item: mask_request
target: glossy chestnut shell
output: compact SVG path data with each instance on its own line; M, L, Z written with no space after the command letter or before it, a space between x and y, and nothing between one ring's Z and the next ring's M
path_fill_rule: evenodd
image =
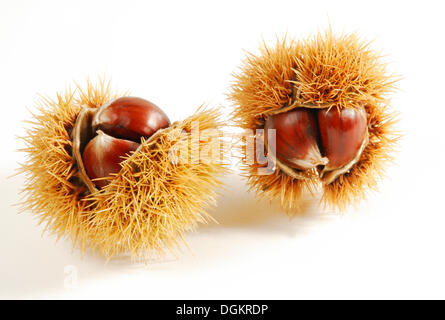
M265 129L276 129L276 142L272 149L279 164L285 172L289 172L289 167L297 171L317 169L323 182L330 183L340 175L348 171L352 165L358 161L363 150L367 143L368 132L366 111L363 106L359 108L345 108L339 109L334 107L327 109L298 108L269 116L265 122Z
M170 121L166 114L156 105L147 100L135 97L121 97L101 107L96 114L93 120L93 130L101 130L107 134L119 138L140 142L141 137L148 138L160 129L170 126Z
M139 148L142 138L148 139L159 130L170 126L170 120L162 110L154 104L146 100L135 97L122 97L105 104L98 109L83 107L77 118L73 131L73 154L80 172L80 179L88 188L92 192L96 191L98 187L102 188L109 184L110 179L104 179L120 171L123 159Z

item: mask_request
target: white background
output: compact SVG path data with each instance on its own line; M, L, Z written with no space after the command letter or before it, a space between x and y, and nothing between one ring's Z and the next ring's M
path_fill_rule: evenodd
M445 149L443 140L445 111L444 92L444 8L441 1L220 1L152 1L0 1L0 95L2 110L0 130L1 141L0 174L0 298L281 298L445 298L445 211L443 206ZM255 53L262 38L271 45L277 36L303 37L328 27L330 22L335 32L357 32L367 39L374 40L373 47L387 55L391 71L403 77L393 101L394 108L401 112L400 130L405 133L395 165L390 167L378 193L373 194L368 201L342 215L321 210L317 203L311 203L307 215L289 220L276 205L256 201L236 172L226 178L230 191L224 191L213 214L221 223L207 225L187 237L192 250L148 264L134 264L124 259L106 264L102 258L88 255L81 259L77 250L71 251L71 243L41 234L43 229L29 212L18 214L19 191L23 184L23 177L8 178L24 156L14 150L22 146L15 136L23 135L24 120L29 118L39 94L54 96L55 92L62 91L74 81L82 82L87 76L105 75L113 77L115 87L148 99L160 106L175 120L187 117L202 103L229 108L225 95L246 50Z

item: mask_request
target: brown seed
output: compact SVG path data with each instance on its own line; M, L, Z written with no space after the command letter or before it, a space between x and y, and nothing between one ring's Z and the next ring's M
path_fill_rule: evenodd
M94 118L92 126L94 130L101 130L110 135L119 138L127 139L140 142L141 137L148 138L160 129L170 126L170 121L166 114L158 107L154 104L144 99L133 97L123 97L115 100L108 104L101 107Z
M361 147L366 136L367 126L366 114L363 107L359 109L346 108L339 110L335 108L328 110L320 110L318 113L318 120L320 133L324 154L329 159L329 163L325 166L325 171L341 168L349 163L355 158Z
M277 164L284 173L298 179L307 178L309 173L303 171L317 167L319 171L322 182L328 184L335 180L338 176L345 173L359 160L360 156L368 141L366 111L363 107L357 109L320 109L298 108L271 116L265 121L266 136L268 129L276 129L276 143L270 149L276 153ZM294 170L299 169L300 173Z
M318 144L318 129L316 111L309 109L299 108L290 111L274 115L268 117L265 124L266 134L268 129L276 129L276 157L282 162L290 167L302 170L313 168L319 165L323 165L327 163L327 159L322 156Z
M98 131L98 135L89 142L86 146L83 155L83 161L88 177L92 179L108 177L113 173L117 173L120 171L121 167L120 163L122 162L124 156L129 155L131 151L135 151L139 147L139 143L122 139L118 139L108 135L101 131ZM97 180L93 182L99 187L103 187L109 184L109 180Z

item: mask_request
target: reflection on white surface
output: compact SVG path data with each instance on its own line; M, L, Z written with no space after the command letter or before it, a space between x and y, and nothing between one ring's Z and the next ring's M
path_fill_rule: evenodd
M11 205L18 201L18 193L23 181L20 176L6 180L2 174L1 195L4 200L1 204L2 222L0 226L2 260L0 267L0 298L150 298L154 299L241 298L347 298L435 297L442 294L445 283L443 272L445 261L442 254L444 215L434 201L421 201L431 194L430 199L439 199L440 189L414 188L410 185L397 183L405 178L405 167L411 163L402 160L400 167L393 168L391 178L383 186L381 192L373 196L356 210L352 209L343 215L322 211L316 202L308 201L306 215L292 219L287 218L276 205L254 199L252 194L247 193L243 180L234 173L224 179L230 190L223 191L217 208L210 213L220 222L201 226L196 233L189 234L187 238L190 250L185 249L175 257L166 257L148 264L132 263L126 256L107 263L101 258L87 253L82 259L76 249L72 253L70 241L60 240L57 244L52 236L41 237L42 227L36 226L36 220L28 213L17 214L17 207ZM418 175L410 178L414 186L425 182L425 176ZM417 150L403 152L406 159Z
M220 205L211 211L212 216L219 222L202 225L196 232L188 234L189 249L185 248L175 257L164 257L146 264L132 262L129 257L116 258L107 263L100 257L88 253L82 258L77 249L72 250L71 241L62 239L56 242L55 237L46 233L41 236L43 228L29 212L18 214L18 207L12 205L19 202L18 194L23 182L23 177L1 178L7 183L2 183L1 196L10 202L4 204L1 231L2 236L9 240L0 243L3 259L0 269L1 279L0 296L9 298L14 297L25 298L68 295L77 289L93 284L98 281L136 272L146 273L163 272L183 273L197 264L215 264L256 249L258 238L262 241L271 237L294 239L298 233L305 232L314 223L319 223L328 217L320 214L319 209L313 201L308 200L307 214L303 217L298 217L291 220L281 212L277 206L271 205L265 201L256 201L253 196L246 193L243 181L235 175L226 176L226 184L231 186L229 190L221 191Z

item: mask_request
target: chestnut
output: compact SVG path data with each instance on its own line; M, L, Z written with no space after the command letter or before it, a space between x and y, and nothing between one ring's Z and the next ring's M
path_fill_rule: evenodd
M98 108L90 108L84 107L77 118L73 132L73 155L76 160L80 173L81 179L91 192L95 191L97 187L102 188L109 184L110 180L105 178L120 171L123 158L139 147L142 138L148 139L159 130L170 126L170 120L162 110L154 104L144 99L135 97L122 97L104 104Z
M266 133L268 129L276 129L276 148L275 152L278 159L288 166L302 170L310 169L318 165L324 165L328 163L328 159L322 156L318 144L319 137L317 119L316 113L309 109L297 109L287 112L269 116L265 124Z
M289 172L289 167L301 171L312 169L318 169L322 181L327 185L335 180L339 175L348 171L353 164L357 162L367 142L367 121L365 108L362 106L358 108L334 108L320 109L298 108L269 116L265 122L266 135L268 129L276 129L276 136L275 153L278 164L284 172Z
M121 97L101 107L94 117L92 125L94 130L101 130L106 133L115 137L133 140L139 143L141 137L148 138L160 129L170 126L170 121L166 114L156 105L144 99L133 97Z
M137 149L140 144L133 141L115 138L104 133L103 131L99 130L98 135L89 142L85 148L83 155L83 160L88 177L93 180L99 178L109 177L111 173L116 173L120 171L120 163L124 157ZM106 186L109 182L106 180L98 180L94 181L97 186L102 187Z
M305 210L307 195L316 199L320 194L320 201L326 208L343 210L364 200L370 190L377 190L380 179L385 176L385 170L391 163L400 138L397 127L398 117L390 105L390 96L397 88L398 77L390 74L379 50L375 51L370 43L355 33L336 34L330 26L327 30L317 32L304 39L293 39L288 34L270 46L263 42L257 54L249 54L235 74L228 96L233 106L231 117L235 125L248 132L265 132L254 136L264 145L268 142L268 147L261 152L267 153L267 167L276 167L271 175L260 174L266 163L250 161L250 141L246 138L241 141L244 160L241 167L249 188L260 197L278 201L286 212L292 216Z
M101 79L96 83L87 80L86 86L77 85L52 99L46 97L39 102L38 113L32 115L31 127L26 130L26 162L22 163L20 171L25 177L23 209L32 212L44 226L47 233L72 241L72 249L78 248L82 255L86 252L102 255L108 262L112 259L152 262L172 253L176 255L186 247L186 233L212 218L206 208L216 204L217 191L223 184L223 175L229 172L228 164L212 157L212 163L201 161L194 163L187 158L192 150L205 152L225 144L222 128L224 124L220 109L199 107L196 112L182 120L171 124L164 112L147 100L131 97L120 98L119 91L112 89L111 82ZM172 150L178 151L180 156L186 155L185 161L172 161ZM195 136L199 136L194 146L190 145Z

